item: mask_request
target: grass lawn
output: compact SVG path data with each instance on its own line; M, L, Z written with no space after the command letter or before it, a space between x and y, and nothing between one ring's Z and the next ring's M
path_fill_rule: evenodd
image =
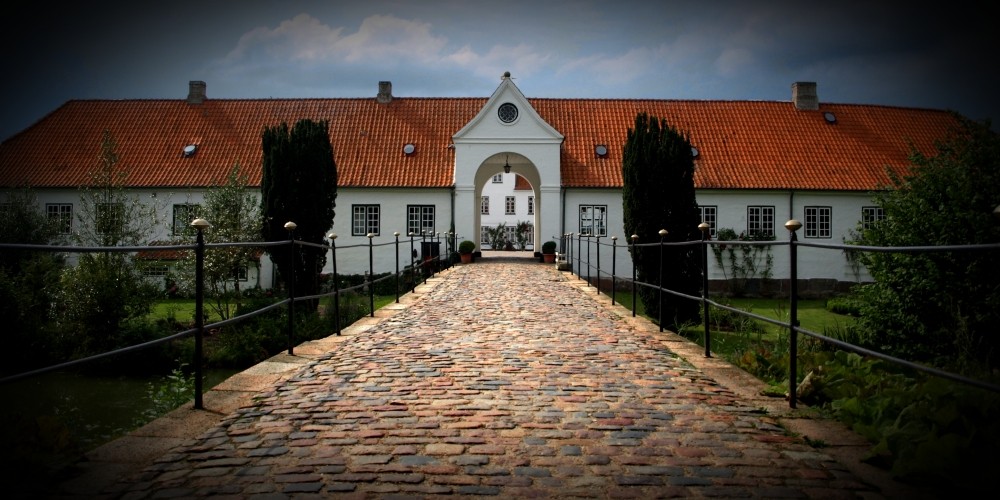
M854 317L833 313L827 310L825 300L798 300L798 318L800 326L808 330L822 334L825 328L834 328L843 327L851 324L855 321ZM748 310L758 315L787 322L789 314L789 303L787 299L733 298L714 298L715 301L733 307ZM630 310L634 299L631 292L616 291L615 301ZM766 332L766 338L774 340L781 329L779 326L760 321ZM641 300L636 305L636 315L645 315ZM699 324L692 327L691 331L703 332L703 326ZM711 314L719 310L714 307L710 310Z
M173 318L183 324L193 322L195 307L195 299L168 299L155 302L148 318L154 320ZM382 296L376 294L374 304L376 310L395 301L395 295ZM214 322L222 319L206 301L204 307L209 322ZM321 304L326 307L333 307L333 297L326 297L321 299ZM364 303L368 304L368 297L364 296Z

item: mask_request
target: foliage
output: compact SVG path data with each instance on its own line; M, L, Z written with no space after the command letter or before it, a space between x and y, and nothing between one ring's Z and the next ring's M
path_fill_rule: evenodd
M295 239L323 246L296 246L294 265L290 265L289 248L282 246L270 254L287 289L288 278L294 271L297 296L315 295L319 288L319 276L326 262L326 247L324 239L334 220L337 189L337 171L327 121L316 122L304 119L297 122L290 130L286 123L266 128L262 134L263 166L261 192L262 233L265 242L289 240L289 232L284 228L285 222L294 222L297 226L294 232ZM313 310L318 306L316 300L300 303Z
M628 130L623 153L623 217L625 234L638 234L640 243L660 242L658 231L665 228L668 232L663 242L679 242L700 240L700 213L696 201L693 181L694 165L690 143L686 136L660 119L641 113L635 118L635 127ZM698 295L700 288L700 258L694 246L652 246L630 247L638 280L690 295ZM660 318L675 329L688 322L697 321L699 310L697 302L691 301L647 287L642 287L639 294L649 315ZM663 262L670 263L660 270L661 253Z
M518 249L522 251L526 249L528 238L532 228L531 223L524 221L518 221L516 224L514 233Z
M142 317L149 312L156 294L155 288L146 281L142 273L142 264L129 254L118 252L102 252L81 254L77 265L66 269L61 280L61 291L55 303L62 304L60 329L82 333L84 352L96 353L124 346L125 323ZM79 224L73 238L79 246L137 246L145 243L149 228L155 224L155 210L124 191L129 171L127 167L119 164L115 141L106 130L102 138L99 166L91 173L91 184L81 188L80 209L77 213Z
M182 364L178 367L173 369L169 375L164 376L160 382L149 382L147 390L147 397L150 403L142 413L142 421L135 423L136 428L164 415L193 399L195 387L195 378L193 373L187 375L184 370L186 364Z
M805 402L828 409L837 418L874 443L867 461L890 469L894 476L907 481L926 485L947 484L973 491L983 491L990 486L991 472L1000 469L1000 460L993 451L1000 442L1000 395L951 381L916 373L885 361L869 359L854 353L838 351L817 355L812 378L813 391Z
M556 249L557 243L551 240L546 242L542 246L542 254L554 254Z
M860 258L876 282L858 287L863 302L861 323L869 332L874 348L905 358L959 368L975 364L994 364L1000 342L996 327L1000 322L1000 289L996 285L1000 270L1000 259L996 251L959 251L955 252L909 253L863 252ZM935 156L926 156L916 151L911 154L912 171L903 177L891 172L892 186L875 194L875 202L884 209L885 219L862 231L861 243L873 246L911 246L983 244L1000 242L1000 227L991 214L1000 201L1000 137L985 124L963 121L963 126L938 145Z
M261 221L258 202L248 188L248 176L240 172L238 163L230 171L224 184L214 186L205 192L203 207L198 207L198 216L207 220L212 226L204 232L205 243L241 243L258 241ZM240 285L241 274L252 268L259 268L259 249L243 246L227 247L207 249L204 260L204 277L206 295L210 300L205 302L221 319L228 319L239 306L245 294ZM179 266L184 291L191 292L194 288L195 255L190 251Z
M506 223L501 221L497 226L486 229L487 235L487 240L492 250L502 250L506 244Z
M826 305L826 309L837 314L852 316L856 317L860 315L861 308L863 307L863 302L852 296L846 296L844 297L836 297L828 299Z
M745 296L751 283L764 282L772 277L773 263L773 257L770 246L741 244L726 244L724 245L710 245L717 265L722 269L725 278L730 284L730 293L736 297ZM774 241L774 237L762 233L738 234L732 228L719 228L717 235L718 241Z
M459 244L458 251L461 254L471 254L475 249L475 243L469 240L464 240Z
M19 371L56 353L58 338L49 325L51 306L59 288L59 277L64 264L62 256L55 253L5 249L0 252L0 316L5 320L3 340L12 352L27 352L36 353L27 358L16 356L8 360L3 370ZM29 190L6 192L0 207L0 243L25 244L49 244L58 240L58 228L39 208L34 194Z

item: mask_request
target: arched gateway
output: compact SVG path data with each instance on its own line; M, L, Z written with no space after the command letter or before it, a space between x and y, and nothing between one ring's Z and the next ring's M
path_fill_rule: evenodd
M510 166L509 172L524 177L533 188L535 204L533 225L536 248L540 248L541 242L554 238L561 233L562 209L560 167L560 150L564 137L540 117L509 77L506 72L500 85L476 116L452 137L455 150L455 231L464 239L475 241L478 249L481 222L479 194L495 174L505 172L505 164Z

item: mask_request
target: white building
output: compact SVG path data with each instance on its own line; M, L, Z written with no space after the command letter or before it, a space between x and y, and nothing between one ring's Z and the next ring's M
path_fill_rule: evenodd
M805 223L799 237L838 243L866 217L879 217L868 193L890 182L885 169L906 170L911 146L928 155L958 120L948 111L868 105L819 103L814 82L793 84L791 101L722 101L611 99L528 99L506 74L489 98L395 98L390 82L381 82L375 98L301 99L208 99L204 82L191 82L187 100L81 100L68 102L0 145L0 190L31 186L50 217L65 218L70 232L79 198L77 190L96 166L102 132L107 129L116 140L121 163L131 168L129 183L140 198L161 205L161 224L150 232L150 241L170 241L174 225L187 221L188 204L200 202L207 187L222 183L233 164L241 165L256 188L261 180L261 133L264 127L306 119L328 120L338 173L337 214L331 231L338 233L338 272L360 273L368 269L368 251L349 247L367 245L370 232L375 244L390 243L399 232L401 261L409 257L408 233L452 233L481 245L482 228L507 221L531 223L531 250L570 232L615 236L623 246L621 151L638 112L661 118L688 135L694 148L696 196L713 233L720 228L773 234L780 240L788 237L781 224L792 217ZM843 255L802 250L799 267L800 277L831 282L857 281L860 277ZM376 273L393 270L393 250L381 250L374 256ZM774 278L787 278L788 263L783 252L775 252ZM616 266L620 275L632 273L628 253L619 251ZM264 257L260 285L270 286L270 263ZM640 235L642 242L658 241L658 235ZM712 262L711 279L724 277Z

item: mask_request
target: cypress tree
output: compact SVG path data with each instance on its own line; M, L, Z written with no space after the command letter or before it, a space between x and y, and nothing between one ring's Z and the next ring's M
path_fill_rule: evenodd
M700 214L694 192L694 164L689 138L662 120L640 112L636 117L634 129L629 129L623 152L623 219L626 236L637 235L639 244L660 242L659 230L665 228L668 232L663 242L681 242L701 239L699 231ZM663 288L697 296L700 287L700 269L697 246L663 246ZM698 302L666 293L660 294L655 288L639 287L639 294L648 315L653 318L659 318L661 307L664 325L676 331L683 324L699 321ZM632 257L639 281L655 285L660 282L660 247L654 246L635 248Z
M262 235L265 241L285 241L290 237L283 224L290 221L297 225L295 239L322 245L326 234L334 222L337 176L333 150L329 137L328 121L299 120L290 130L286 122L274 127L266 127L262 134L263 159L262 172ZM281 247L270 255L278 270L287 289L287 277L295 273L296 296L312 295L318 292L320 274L326 262L326 249L300 245L296 250L297 258L293 269L289 268L287 248ZM310 306L313 310L318 305L315 301Z

